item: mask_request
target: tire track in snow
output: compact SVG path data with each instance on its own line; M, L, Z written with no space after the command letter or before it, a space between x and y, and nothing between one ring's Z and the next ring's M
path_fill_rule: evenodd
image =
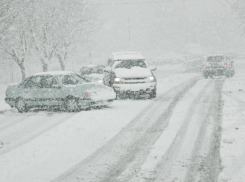
M173 181L181 181L188 182L201 181L205 182L210 181L216 181L219 173L220 168L220 164L219 149L221 132L220 129L221 125L220 121L221 107L221 88L223 84L224 80L215 80L214 89L204 94L204 99L198 100L200 101L198 111L196 117L190 122L192 123L189 127L187 133L184 137L179 135L175 136L181 139L183 143L181 147L174 145L172 149L179 151L177 156L172 156L172 154L165 156L165 160L160 163L163 167L157 170L157 177L154 181L162 181L166 182ZM175 161L170 164L165 164L169 160ZM164 169L168 170L167 175L164 170Z
M211 181L217 181L219 173L221 168L220 159L220 155L219 148L220 150L221 131L222 105L221 90L223 86L224 80L214 80L216 81L214 90L212 96L211 100L211 104L208 109L205 119L202 123L195 145L194 149L192 153L192 158L185 181L185 182L194 181L202 182Z
M0 151L0 155L2 155L18 147L31 141L37 137L64 122L68 119L74 116L74 114L66 114L68 115L53 117L55 118L51 120L53 121L48 121L44 118L47 118L43 116L42 117L37 119L36 116L31 117L27 117L22 120L22 123L12 123L15 124L14 126L5 128L6 129L1 131L3 132L0 132L0 140L4 145L1 146ZM20 126L17 125L20 124Z
M210 82L213 80L210 80L201 91L197 96L190 106L184 119L176 135L174 140L168 150L164 156L162 161L160 161L158 167L157 165L155 170L157 175L157 176L152 178L153 181L161 181L162 179L166 179L167 176L171 170L172 166L179 154L183 145L185 137L186 137L187 131L192 119L194 114L196 111L196 109L200 110L203 108L198 108L201 101L204 97L207 90L213 87L213 82Z
M115 137L103 147L94 153L89 157L83 161L79 163L73 168L68 171L53 181L53 182L72 181L83 181L87 182L94 181L108 182L112 181L116 181L117 177L137 158L141 151L147 149L154 144L154 143L161 134L167 125L173 111L175 107L184 95L188 92L191 87L193 87L200 78L199 77L193 79L178 86L161 95L157 100L153 102L142 112L126 127ZM143 163L144 159L140 162Z

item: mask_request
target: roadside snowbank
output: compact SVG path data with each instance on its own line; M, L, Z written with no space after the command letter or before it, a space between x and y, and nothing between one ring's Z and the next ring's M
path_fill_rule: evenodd
M222 134L220 154L221 154L221 163L223 168L218 181L221 182L244 182L245 180L245 133L245 73L245 60L236 60L234 66L235 64L235 70L236 72L233 78L226 79L226 81L223 90L223 98L224 102L223 111L223 121Z
M11 107L9 105L5 103L5 93L7 86L7 85L0 84L0 112L4 110L8 109Z

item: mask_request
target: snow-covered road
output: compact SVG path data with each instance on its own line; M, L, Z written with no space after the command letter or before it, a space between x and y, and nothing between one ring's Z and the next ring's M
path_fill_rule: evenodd
M148 110L149 106L157 101L144 100L134 101L127 100L125 101L115 101L110 107L99 110L93 110L89 112L71 113L67 113L59 111L54 111L36 110L23 114L18 113L15 109L11 109L7 107L0 113L0 140L1 144L0 149L0 181L12 182L45 181L49 181L57 177L71 168L81 161L85 159L108 142L133 120L139 113L143 113ZM158 82L158 93L161 94L186 81L198 76L198 74L177 74L170 77L163 76Z
M183 73L166 75L160 70L158 74L158 97L153 100L135 100L115 101L110 107L97 110L68 113L61 111L34 110L24 114L19 114L15 109L11 109L3 104L0 116L0 182L72 182L76 181L93 182L118 182L179 181L191 182L198 181L209 182L213 181L226 182L245 182L245 159L244 155L245 129L244 124L245 104L245 62L241 60L235 60L236 73L233 78L218 77L214 79L204 79L198 74L191 74Z

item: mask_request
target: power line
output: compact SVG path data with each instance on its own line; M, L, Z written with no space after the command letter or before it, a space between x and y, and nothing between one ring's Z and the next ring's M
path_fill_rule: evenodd
M101 3L91 3L89 4L104 5L127 5L142 4L154 4L159 3L172 2L172 0L162 0L158 1L146 1L142 2L138 1L132 2L115 2L111 3L107 2Z

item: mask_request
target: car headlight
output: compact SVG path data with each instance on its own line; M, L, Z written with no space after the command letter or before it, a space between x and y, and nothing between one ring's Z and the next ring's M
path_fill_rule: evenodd
M148 77L148 78L150 82L154 82L155 80L156 79L152 76L150 77Z
M98 83L103 83L103 80L98 80Z
M115 78L114 81L115 82L119 83L121 80L120 78Z

